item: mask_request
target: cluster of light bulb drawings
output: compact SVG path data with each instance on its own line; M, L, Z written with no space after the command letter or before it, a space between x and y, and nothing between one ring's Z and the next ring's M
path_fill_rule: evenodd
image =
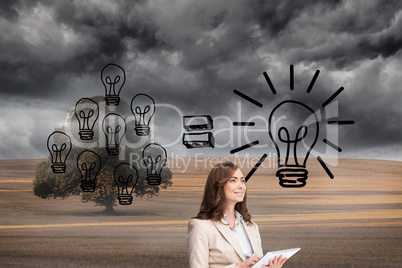
M106 150L108 155L120 155L120 150L121 142L127 131L127 123L124 117L116 113L109 113L102 119L102 129L106 139ZM94 136L94 128L95 124L99 118L99 106L95 101L89 98L82 98L75 104L75 115L79 123L79 135L81 140L92 140ZM66 161L72 149L72 142L70 137L65 133L61 131L55 131L48 137L47 146L51 156L51 166L53 173L65 173L66 169ZM162 180L161 176L162 170L166 163L167 159L167 152L162 146L156 143L149 143L142 151L142 160L147 169L147 175L146 180L149 185L160 185ZM89 150L83 150L77 158L77 167L81 175L81 188L83 192L94 192L96 188L96 183L97 177L101 169L101 157L93 151ZM152 97L145 94L138 94L131 100L131 110L135 118L135 132L137 136L148 136L150 132L150 123L155 111L155 103ZM108 64L102 70L101 75L101 79L105 89L105 101L108 106L118 106L120 102L120 92L125 82L126 78L124 69L115 64ZM139 178L137 169L128 163L120 163L114 170L114 180L118 188L118 194L119 204L124 205L131 205L133 200L132 194Z
M305 187L308 176L308 172L306 165L309 156L319 137L320 121L323 121L323 117L319 120L317 113L326 111L321 109L316 112L308 106L297 100L288 99L281 102L272 109L269 115L268 128L267 130L270 138L277 151L278 165L278 169L276 175L279 179L279 184L283 187ZM298 119L302 118L301 114L306 116L296 124L292 121L288 122L284 120L277 122L273 118L279 118L287 111L291 110L293 115L297 115ZM263 108L263 104L251 97L237 90L232 91L238 96L260 108ZM267 157L267 154L263 154L257 163L247 175L245 179L247 182ZM356 122L353 120L328 120L324 123L328 125L351 125ZM230 151L231 155L259 144L258 139ZM345 89L341 86L337 91L330 96L326 101L322 103L321 108L324 108L334 101L334 99ZM320 156L317 156L317 160L330 178L333 180L334 176ZM306 91L307 95L311 92L320 72L318 69L314 75ZM277 92L271 80L265 71L263 75L273 95ZM340 147L326 138L321 140L331 148L339 152L343 151ZM294 91L294 66L290 64L290 90ZM255 126L255 122L233 122L234 126L240 127ZM304 159L299 162L299 158Z

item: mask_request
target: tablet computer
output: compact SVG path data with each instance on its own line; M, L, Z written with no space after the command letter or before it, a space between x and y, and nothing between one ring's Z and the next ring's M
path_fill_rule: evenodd
M262 268L262 265L268 265L270 259L273 259L274 257L282 255L284 257L288 258L288 259L301 249L299 248L294 248L290 249L287 249L275 251L272 251L267 253L256 263L251 267L254 268Z

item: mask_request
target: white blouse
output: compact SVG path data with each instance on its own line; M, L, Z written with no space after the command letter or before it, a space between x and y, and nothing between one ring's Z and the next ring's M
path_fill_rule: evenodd
M235 221L235 228L233 228L229 226L232 232L240 244L243 252L246 259L252 256L254 252L253 251L251 244L246 233L242 224L243 216L237 211L235 211L236 220ZM222 222L223 222L228 225L227 215L224 214Z

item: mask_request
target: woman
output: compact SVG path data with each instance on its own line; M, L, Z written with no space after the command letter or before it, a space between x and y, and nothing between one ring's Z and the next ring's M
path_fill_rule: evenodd
M250 267L256 263L263 255L260 234L257 225L251 221L251 217L246 206L246 185L244 177L240 169L234 164L230 162L224 162L213 167L208 176L201 205L200 210L197 216L189 221L187 243L188 249L190 268L218 267L237 268ZM280 268L286 260L286 258L279 257L269 261L269 266L262 266L272 268Z

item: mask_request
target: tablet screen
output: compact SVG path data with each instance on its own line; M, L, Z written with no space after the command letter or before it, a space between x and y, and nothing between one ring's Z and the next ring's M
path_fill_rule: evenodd
M291 248L293 249L289 249L274 251L269 252L262 257L257 263L252 266L252 268L262 268L262 264L267 265L268 265L270 259L272 259L276 256L284 255L282 256L285 257L289 259L292 256L301 249L299 248Z

